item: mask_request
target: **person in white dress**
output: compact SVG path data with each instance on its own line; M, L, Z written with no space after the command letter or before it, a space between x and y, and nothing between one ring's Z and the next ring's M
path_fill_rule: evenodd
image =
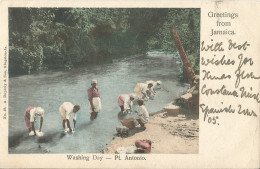
M121 112L131 112L134 99L135 99L135 94L131 93L133 94L123 94L118 97L118 104L121 110Z
M44 109L40 107L29 106L25 111L24 116L25 123L27 128L29 132L29 136L37 135L38 136L42 136L43 132L42 134L42 128L44 112ZM36 132L35 128L35 124L34 126L36 119L37 121L37 117L40 117L40 124L39 131Z
M79 105L75 105L70 102L64 102L59 108L60 115L62 119L62 124L65 132L71 131L69 132L75 131L76 119L76 114L80 108L80 106ZM73 126L73 131L71 128L70 123L69 119L70 120L71 115L73 115L73 121L74 125Z
M137 95L139 99L144 99L149 100L149 97L151 93L151 89L153 85L152 83L147 84L145 83L137 83L134 89L135 94Z
M145 84L149 84L150 83L154 85L151 87L151 91L154 96L156 92L156 90L157 90L161 87L159 86L163 83L160 81L154 81L150 80L145 82L147 83Z

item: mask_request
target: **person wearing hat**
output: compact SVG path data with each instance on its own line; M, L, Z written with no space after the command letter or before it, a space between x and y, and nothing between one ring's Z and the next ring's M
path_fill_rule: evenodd
M62 119L62 123L64 130L64 132L68 132L69 129L70 132L75 131L76 119L76 114L80 108L80 106L79 105L75 105L70 102L64 102L59 108L60 115ZM74 125L73 126L73 131L71 128L69 119L72 114L73 114L73 121Z
M118 101L117 101L120 108L121 108L121 112L131 112L131 107L132 109L133 102L135 98L135 96L132 92L132 94L123 94L118 97Z
M91 84L91 88L88 89L88 98L90 105L90 114L91 112L90 120L92 120L96 119L96 118L98 114L98 112L100 112L102 107L101 105L101 101L99 92L97 86L97 80L92 80Z
M138 106L139 104L138 108L137 115L136 119L139 124L141 125L141 129L146 129L145 124L148 123L149 118L149 114L145 106L144 105L144 101L143 99L139 99L138 102Z
M43 135L42 130L43 119L44 113L44 109L40 107L29 106L25 111L24 116L25 123L27 128L29 132L29 136L38 135L36 136L41 136ZM35 129L35 125L34 125L37 118L37 117L41 117L40 124L39 132L38 130L36 133Z
M147 83L145 84L149 84L150 83L154 85L151 87L151 92L154 96L155 94L157 89L159 89L159 86L163 83L160 81L154 81L150 80L145 82Z
M147 83L149 84L143 83L137 83L134 89L135 94L137 95L139 99L145 99L149 100L149 97L151 93L151 89L153 85L152 83Z

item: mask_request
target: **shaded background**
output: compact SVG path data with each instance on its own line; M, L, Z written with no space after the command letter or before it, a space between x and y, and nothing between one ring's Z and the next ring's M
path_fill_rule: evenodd
M86 67L94 63L110 63L114 60L132 55L144 53L151 50L162 50L172 52L176 51L175 45L172 37L171 30L173 24L179 32L183 45L192 64L196 74L199 74L200 19L200 9L145 8L9 8L9 70L10 76L39 72L56 69L71 69L75 67L82 66ZM182 68L179 79L184 80Z

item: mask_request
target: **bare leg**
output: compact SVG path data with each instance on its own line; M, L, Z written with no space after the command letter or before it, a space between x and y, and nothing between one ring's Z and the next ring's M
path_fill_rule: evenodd
M139 119L137 119L138 123L141 125L141 129L146 129L145 124Z
M124 110L124 106L120 106L121 110L122 113Z
M67 121L63 120L63 127L65 130L65 122Z
M93 117L92 115L93 119L96 119L98 112L93 112Z
M90 120L93 120L94 118L94 112L91 112Z

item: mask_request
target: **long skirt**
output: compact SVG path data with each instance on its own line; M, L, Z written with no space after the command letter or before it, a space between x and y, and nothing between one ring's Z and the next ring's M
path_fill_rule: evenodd
M139 99L143 98L143 93L142 95L141 89L139 85L136 85L134 89L134 93L138 96Z
M98 97L94 97L92 100L94 108L95 113L96 112L100 112L102 108L101 103L101 99ZM91 109L91 105L89 105L90 111L89 109L90 113L93 112L92 107Z

